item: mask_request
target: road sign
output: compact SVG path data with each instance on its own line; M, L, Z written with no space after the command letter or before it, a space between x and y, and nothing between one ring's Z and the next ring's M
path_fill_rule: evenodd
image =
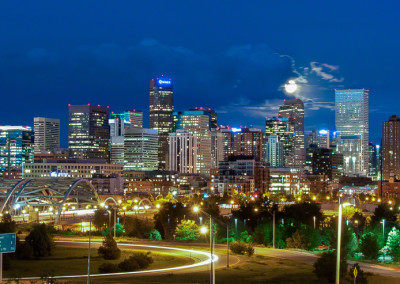
M0 253L10 253L15 252L16 240L16 234L14 233L10 233L6 234L0 234Z
M358 272L356 267L355 266L354 271L353 273L355 278L357 277Z

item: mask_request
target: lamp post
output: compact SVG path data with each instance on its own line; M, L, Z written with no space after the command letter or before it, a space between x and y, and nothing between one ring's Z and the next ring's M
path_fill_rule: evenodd
M339 284L340 282L340 263L341 245L341 236L342 218L342 208L352 204L348 203L346 203L340 204L340 199L339 199L338 226L337 246L337 251L336 270L336 284Z
M92 217L89 222L89 241L88 258L88 269L87 280L87 284L91 283L90 282L90 266L91 250L91 229Z
M382 235L383 239L383 245L385 245L385 219L382 219L383 231L382 231L383 233L383 237ZM383 261L385 264L385 250L383 250Z

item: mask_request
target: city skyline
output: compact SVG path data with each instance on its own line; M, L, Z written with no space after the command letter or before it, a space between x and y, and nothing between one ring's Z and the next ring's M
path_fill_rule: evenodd
M371 121L379 121L371 125L370 140L379 144L381 137L380 123L396 112L397 95L394 77L400 58L396 51L400 43L398 39L391 36L391 29L400 26L393 9L386 7L374 7L370 3L350 4L344 1L335 4L321 3L305 8L304 2L290 3L291 9L287 9L287 3L264 3L260 1L251 6L232 1L232 11L243 11L238 14L227 11L222 3L205 4L193 3L185 7L171 3L155 3L127 4L126 9L113 8L114 13L105 17L106 6L91 11L92 5L82 3L78 12L73 5L53 3L39 7L30 3L23 9L14 3L3 4L2 22L14 28L5 30L0 52L3 59L0 68L0 91L5 100L0 107L3 117L1 125L32 125L31 118L37 116L61 119L62 146L66 147L67 127L66 107L68 103L77 105L90 103L108 105L116 112L134 108L144 110L145 126L148 121L147 107L148 80L162 74L174 79L175 110L184 110L199 106L210 107L218 112L221 124L262 127L264 117L276 112L283 99L293 97L284 93L283 85L292 78L300 87L297 96L305 101L305 121L306 131L316 128L334 129L334 88L365 88L371 90ZM160 15L159 21L152 21L145 14L132 17L127 11L147 9L151 6L153 12ZM169 28L161 29L159 22L169 22ZM22 110L20 115L12 115L15 108Z

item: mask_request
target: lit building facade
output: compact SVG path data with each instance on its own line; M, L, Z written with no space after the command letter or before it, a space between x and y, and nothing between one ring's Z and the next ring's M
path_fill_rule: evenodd
M55 119L40 117L34 117L34 153L40 153L51 152L55 149L60 147L60 119Z
M279 117L283 117L288 118L289 124L293 124L293 150L293 159L287 163L286 167L291 167L300 168L304 167L305 163L305 150L304 127L304 103L298 98L294 99L284 100L284 105L280 106L279 111Z
M218 131L212 131L211 134L211 169L219 168L218 167L220 162L224 160L224 138L225 138L224 134Z
M174 133L169 133L169 171L176 171L182 173L197 173L197 155L198 151L197 149L198 145L196 136L192 134L185 130L178 130Z
M288 118L284 117L274 117L270 118L266 118L265 131L265 138L268 139L270 135L275 135L279 138L279 142L281 142L283 146L283 163L284 167L291 167L295 164L294 159L295 159L294 150L294 124L290 122Z
M210 120L210 113L202 110L195 110L197 111L192 111L174 112L174 118L176 125L177 130L181 129L186 131L196 137L197 141L197 151L198 149L197 158L197 163L196 168L198 173L205 175L209 175L211 166L211 143Z
M270 166L273 167L283 167L284 165L284 150L283 143L280 139L278 135L269 135L266 142L266 152L264 161Z
M34 133L30 127L16 126L0 126L0 173L4 173L3 176L12 176L11 172L15 171L21 174L23 169L28 163L33 163L34 147Z
M158 169L158 134L157 130L142 128L130 128L126 129L124 137L124 170L131 171L150 171Z
M173 87L171 79L162 77L160 78L152 79L150 82L150 109L149 107L150 115L149 119L150 125L150 129L157 130L159 137L158 143L159 143L158 153L159 169L167 169L168 165L168 137L169 133L173 132Z
M143 113L142 111L134 110L130 110L122 113L111 113L109 121L110 129L110 135L111 137L116 136L123 136L125 132L125 129L132 127L137 127L142 128L143 126Z
M68 146L71 153L71 157L85 159L102 159L109 162L109 150L110 129L108 121L109 119L109 112L108 107L97 106L88 104L89 105L69 105L69 123Z
M343 144L354 145L351 147L344 147L347 153L343 152L346 165L352 164L350 166L345 166L345 174L350 175L368 175L368 166L369 156L368 152L369 132L369 107L368 103L369 99L369 91L364 89L349 89L347 90L335 90L335 120L337 135L337 148L339 152L343 150ZM354 137L354 141L350 141L351 137Z
M388 121L383 121L382 136L382 161L383 179L387 181L391 178L394 180L400 180L400 119L397 115L392 115Z

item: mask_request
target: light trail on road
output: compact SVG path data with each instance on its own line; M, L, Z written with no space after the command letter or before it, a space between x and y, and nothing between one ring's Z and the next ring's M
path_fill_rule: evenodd
M214 253L211 259L210 253L199 251L187 249L170 247L160 246L145 245L131 244L119 243L118 246L130 248L138 247L164 250L168 250L181 251L197 255L207 256L206 260L196 263L188 265L167 268L148 270L138 271L124 272L110 273L90 274L90 278L96 277L119 276L127 276L137 274L142 274L161 273L176 270L188 269L207 265L218 260L218 256ZM54 279L65 278L82 278L87 277L87 274L80 275L74 275L54 276ZM88 245L88 242L78 241L80 242L68 241L55 241L55 243L70 244L83 244ZM41 280L41 277L25 277L23 278L19 278L19 280ZM92 244L101 244L101 242L92 242ZM3 279L6 280L13 280L11 279Z

